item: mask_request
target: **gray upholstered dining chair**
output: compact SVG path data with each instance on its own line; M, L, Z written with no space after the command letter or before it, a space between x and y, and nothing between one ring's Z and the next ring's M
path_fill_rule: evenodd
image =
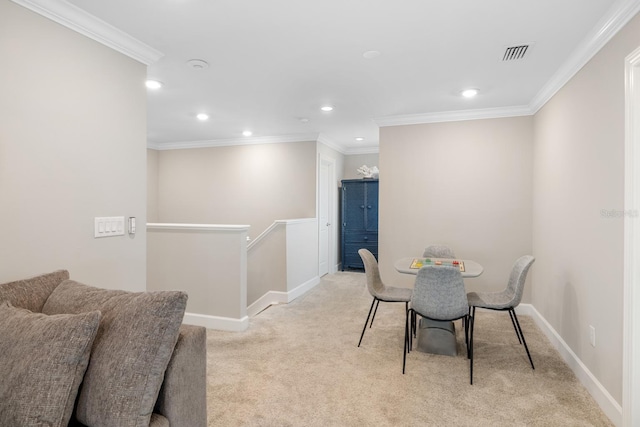
M467 295L471 315L474 316L476 307L487 309L503 311L508 311L515 331L520 344L524 346L532 368L535 369L531 356L515 311L515 308L520 304L522 297L527 274L535 259L532 255L526 255L517 259L514 264L506 287L503 291L497 292L469 292Z
M405 288L386 286L383 282L380 275L377 260L369 250L362 248L358 252L364 263L367 286L369 292L372 296L373 300L359 340L358 347L360 347L370 316L371 318L370 328L372 326L378 307L380 301L387 302L405 302L405 311L408 311L408 304L412 296L413 290L409 288ZM371 316L373 310L373 318Z
M428 257L439 258L448 258L452 259L457 257L456 256L452 249L446 246L442 245L430 245L425 248L423 255L424 258L430 258Z
M473 384L473 317L469 307L463 280L459 269L455 267L429 265L421 268L417 274L410 307L407 313L405 323L405 341L403 357L403 375L405 371L407 353L410 352L413 342L411 328L415 327L414 313L426 319L441 321L452 321L460 319L465 319L465 341L467 349L467 357L469 361L470 383Z

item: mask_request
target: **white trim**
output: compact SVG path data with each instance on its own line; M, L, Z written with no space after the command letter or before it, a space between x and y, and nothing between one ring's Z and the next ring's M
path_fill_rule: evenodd
M276 220L275 223L289 225L300 224L305 223L314 222L318 219L314 218L300 218L296 219L278 220Z
M253 317L271 305L280 304L287 304L304 294L320 283L320 278L316 276L306 282L287 292L275 291L270 291L265 294L247 308L247 314L249 317Z
M292 290L288 291L288 302L290 302L301 296L313 288L320 283L320 277L316 276L301 284Z
M374 120L380 127L434 123L484 119L515 117L531 115L535 113L527 106L512 106L514 107L494 108L471 110L452 111L429 113L392 116L376 118Z
M150 149L158 151L160 151L162 150L162 146L161 144L149 141L147 141L147 148Z
M598 23L589 34L575 50L562 66L543 87L529 104L531 110L535 113L547 103L587 62L593 58L604 45L640 11L640 0L622 0L612 7L608 12Z
M379 152L379 146L371 146L369 147L351 147L346 149L343 154L348 155L370 154L378 154Z
M278 291L269 291L253 303L247 307L247 314L249 317L253 317L272 305L282 304L286 304L288 301L287 293Z
M190 325L202 326L208 329L237 332L245 331L249 325L249 317L245 316L240 319L199 314L186 312L184 316L183 323Z
M316 141L319 143L323 144L332 149L342 154L345 154L345 148L332 140L325 135L321 133L317 137Z
M277 221L273 223L259 235L254 239L250 241L247 247L247 251L249 251L255 246L269 234L276 228L282 224Z
M230 231L235 231L239 232L244 231L248 231L250 227L249 225L231 225L209 224L194 224L172 223L147 223L147 230L151 231L156 230L165 230L188 231L203 231L207 232Z
M251 240L247 247L247 251L254 247L259 242L263 239L276 228L281 225L289 225L310 222L316 221L316 218L303 218L301 219L277 220L273 223L259 235L255 239Z
M296 142L311 141L316 141L318 137L317 133L309 134L284 135L278 136L250 137L213 140L174 142L161 143L155 142L148 142L146 147L158 150L177 150L182 149L205 148L233 146L250 145Z
M640 120L638 116L640 112L640 47L625 58L625 181L624 210L626 214L624 220L624 259L623 314L623 422L623 426L635 426L640 425L640 294L638 287L640 283L640 262L638 255L640 251L640 230L637 213L640 208Z
M252 138L223 139L219 140L194 141L186 142L172 142L162 143L151 141L147 141L147 148L158 151L203 148L210 148L230 146L253 145L272 143L280 143L310 141L315 141L324 145L344 155L371 154L375 154L379 153L379 146L357 147L350 147L346 148L329 139L324 134L300 134L298 135L288 135Z
M151 65L163 57L163 53L143 43L124 32L90 14L84 10L66 1L54 0L11 0L15 3L104 45L136 60L146 65Z
M520 304L516 310L517 314L528 315L532 318L538 327L546 336L549 340L551 344L559 353L562 358L572 370L578 379L591 395L598 404L608 418L617 426L622 425L622 408L606 389L589 370L562 338L540 313L530 304Z

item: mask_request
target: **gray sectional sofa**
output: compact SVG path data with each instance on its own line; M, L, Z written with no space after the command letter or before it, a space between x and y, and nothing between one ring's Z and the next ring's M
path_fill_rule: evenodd
M5 426L172 427L204 427L207 423L206 396L206 328L181 324L188 296L181 291L133 292L100 289L69 280L69 272L62 270L27 279L0 284L0 410L0 425Z

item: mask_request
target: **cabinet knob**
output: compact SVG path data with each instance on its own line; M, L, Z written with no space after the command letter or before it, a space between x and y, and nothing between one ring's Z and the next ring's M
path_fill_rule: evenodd
M368 240L368 237L366 236L365 235L364 240Z
M366 207L363 205L361 205L360 208L363 209Z
M369 209L370 209L373 207L370 205L366 207Z

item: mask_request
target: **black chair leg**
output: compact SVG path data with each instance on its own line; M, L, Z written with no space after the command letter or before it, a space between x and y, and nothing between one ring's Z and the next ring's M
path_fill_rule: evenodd
M417 336L417 320L415 311L413 311L412 318L411 317L412 326L412 330L413 338L416 338Z
M405 373L406 361L406 356L409 350L411 337L410 324L412 320L410 318L410 311L412 310L407 310L406 314L405 325L405 336L403 354L403 374Z
M465 334L465 344L467 351L467 356L469 359L469 330L468 326L469 320L468 320L470 316L468 315L462 319L463 323L463 326Z
M413 347L413 341L417 339L417 329L418 325L417 320L417 316L415 310L410 310L411 312L410 320L411 324L411 329L409 339L409 353L412 351Z
M516 334L520 344L522 344L521 336L519 331L514 320L513 314L511 309L510 308L509 313L510 317Z
M413 319L409 314L410 309L409 308L409 302L406 302L405 305L406 319L408 320L409 324L409 330L408 335L404 337L407 339L410 339L413 329ZM409 351L410 353L411 349L409 346L408 353Z
M514 319L517 326L517 328L522 339L522 344L523 342L528 357L531 365L532 369L535 369L529 350L527 345L520 325L516 314L514 309L513 308L509 310L512 314Z
M469 338L469 351L470 371L470 384L473 385L473 335L474 331L475 313L475 307L473 307L471 316L468 321L470 329Z
M374 297L366 320L361 335L358 345L359 348L361 343L363 336L366 330L367 324L369 323L369 319L371 315L371 313L373 309L374 304L376 303L377 299Z
M372 319L371 317L371 322L369 326L371 328L372 325L376 315L380 300L377 300L376 298L376 304L375 309L373 315Z

